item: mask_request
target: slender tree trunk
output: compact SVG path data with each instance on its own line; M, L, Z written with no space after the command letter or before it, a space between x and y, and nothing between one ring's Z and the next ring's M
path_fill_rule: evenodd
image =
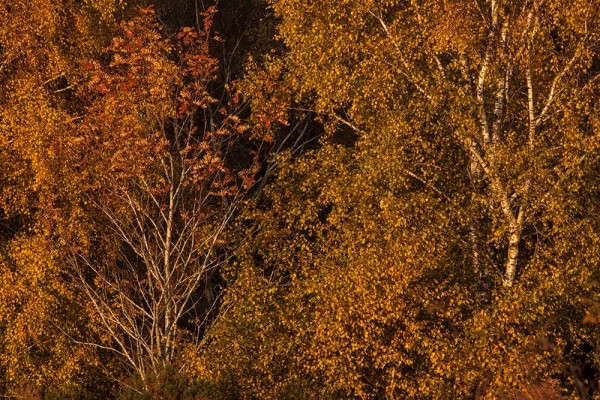
M513 285L516 272L517 263L519 254L519 247L521 239L521 226L512 226L510 230L509 236L509 240L506 263L505 268L505 272L503 280L503 285L506 287L512 287Z

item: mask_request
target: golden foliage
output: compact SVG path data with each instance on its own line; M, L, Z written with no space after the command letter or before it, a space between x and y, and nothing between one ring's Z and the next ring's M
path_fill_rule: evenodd
M234 89L214 52L234 48L222 58L237 59L237 44L225 46L214 36L214 7L196 19L196 28L185 28L171 38L151 9L141 8L121 22L130 7L122 0L7 1L0 4L0 281L0 381L14 393L38 393L37 388L61 388L134 371L146 386L170 367L205 386L208 398L359 398L364 399L549 398L598 396L600 372L600 201L600 2L587 0L319 0L267 0L278 24L275 51L247 62L248 77ZM241 198L249 194L245 209L238 213Z
M226 303L229 307L214 330L215 342L206 359L217 372L215 379L233 380L243 393L260 398L469 398L476 392L480 398L498 398L548 379L559 379L564 393L576 394L582 378L568 369L575 361L595 368L597 345L589 309L597 296L597 263L600 255L596 189L598 180L598 72L599 8L595 2L345 1L272 0L271 4L280 20L279 34L288 51L280 58L266 61L264 71L281 71L282 93L291 93L292 101L318 114L326 129L317 150L277 159L278 177L248 214L258 222L256 241L248 246ZM355 146L335 144L336 133L350 128L360 138ZM268 105L272 98L257 97L257 102Z

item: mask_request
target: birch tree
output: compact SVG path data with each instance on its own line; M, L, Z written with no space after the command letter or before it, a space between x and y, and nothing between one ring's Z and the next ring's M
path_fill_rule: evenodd
M92 100L88 114L80 126L82 150L86 155L81 165L89 179L89 207L108 239L73 249L72 263L74 284L87 296L90 311L98 323L101 341L83 343L114 352L144 382L172 366L182 373L188 365L180 359L184 344L198 344L215 305L217 292L211 281L217 269L231 256L223 247L226 228L238 204L242 186L251 184L251 173L242 169L232 172L226 162L231 146L246 130L236 115L236 101L231 95L221 104L209 94L209 87L216 79L218 61L209 55L213 8L204 13L200 30L185 27L178 36L177 42L164 38L152 10L143 9L139 16L122 25L123 36L116 39L106 53L111 59L110 65L90 64L89 88L81 95Z
M299 397L416 398L513 398L541 387L575 395L594 388L576 370L596 371L598 348L594 318L598 292L596 285L600 255L597 210L598 154L598 1L333 1L275 0L270 3L280 21L279 34L287 50L265 62L264 73L279 72L281 88L258 100L267 106L276 98L292 97L290 112L314 112L324 129L318 145L300 156L292 152L278 158L278 179L266 187L261 204L249 214L257 220L257 238L245 255L243 270L226 300L228 313L220 321L211 355L216 378L232 375L237 389L251 397L278 398L293 393ZM355 142L338 140L349 131L355 132Z
M553 194L597 148L597 140L592 133L595 110L589 106L594 102L598 76L597 66L592 65L597 54L598 32L598 4L593 1L569 2L537 1L515 2L507 1L387 2L366 2L329 8L321 13L311 9L301 13L292 6L275 2L275 9L290 19L281 28L287 45L295 49L290 56L301 77L299 91L318 90L317 108L326 115L341 106L347 114L333 114L338 120L348 122L360 134L368 136L383 117L376 112L390 103L412 109L416 118L435 118L449 139L461 147L467 164L464 174L470 181L469 201L461 205L470 215L469 241L473 265L485 276L502 269L503 286L513 287L519 264L527 262L521 251L523 233L552 199ZM451 194L453 182L436 182L423 176L430 174L409 163L408 173L431 189L433 194L442 198ZM504 245L503 261L498 265L490 245ZM344 26L337 24L344 12L353 14L353 22ZM357 90L373 102L369 107L353 97ZM417 140L420 133L414 130L408 140ZM377 78L369 71L379 71ZM482 222L491 218L492 225Z

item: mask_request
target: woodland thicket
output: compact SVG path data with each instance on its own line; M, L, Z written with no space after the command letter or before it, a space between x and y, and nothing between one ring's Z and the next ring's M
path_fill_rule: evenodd
M600 399L600 2L594 0L160 0L0 0L0 396L11 398L48 399Z

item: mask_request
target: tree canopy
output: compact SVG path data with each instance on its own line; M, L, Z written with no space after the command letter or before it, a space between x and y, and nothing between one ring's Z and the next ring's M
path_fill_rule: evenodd
M593 0L352 0L263 0L220 2L91 0L80 2L6 0L0 7L0 383L2 395L18 398L231 399L511 399L594 398L600 395L600 269L600 4Z

